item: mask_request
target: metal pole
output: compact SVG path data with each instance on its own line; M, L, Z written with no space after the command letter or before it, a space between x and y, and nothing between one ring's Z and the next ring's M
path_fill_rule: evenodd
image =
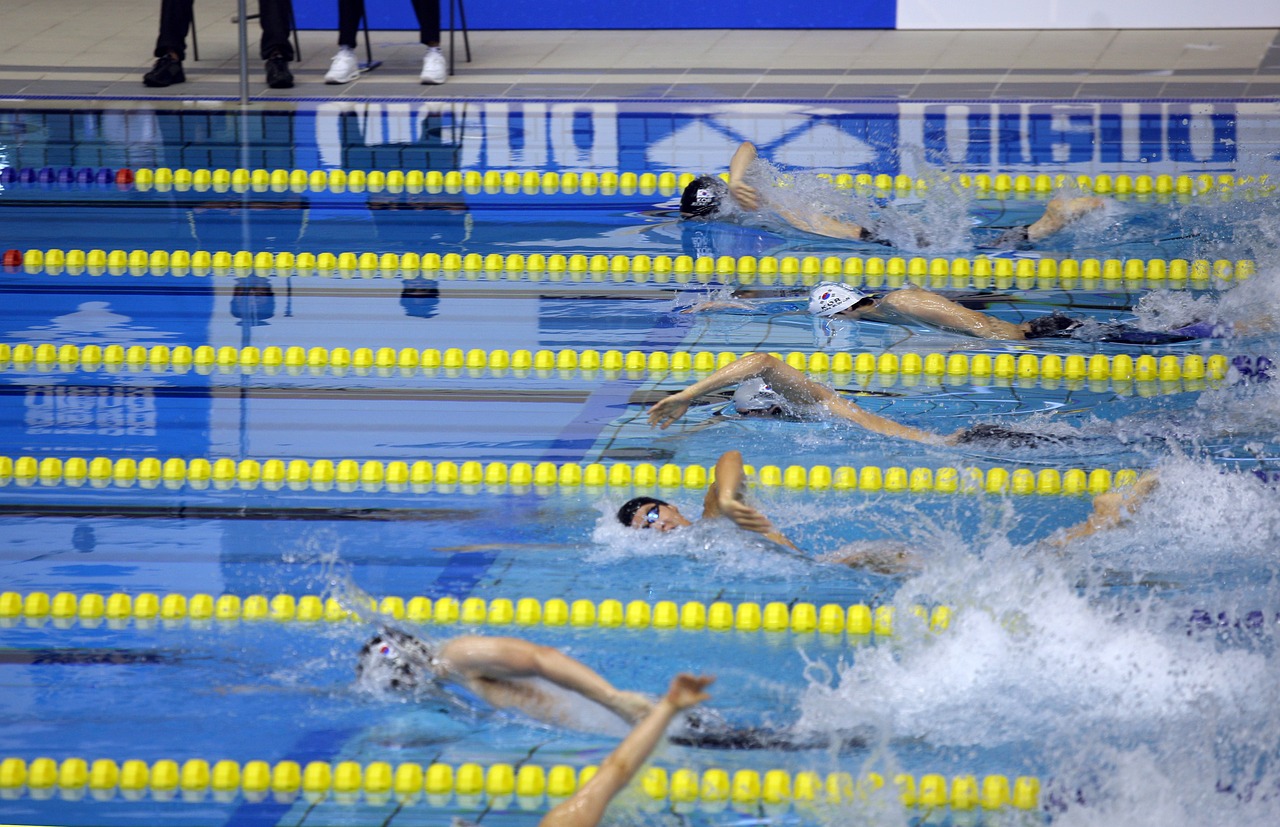
M239 63L240 83L240 102L242 106L249 104L248 77L248 54L247 17L246 0L238 0L238 17L239 51L240 59Z

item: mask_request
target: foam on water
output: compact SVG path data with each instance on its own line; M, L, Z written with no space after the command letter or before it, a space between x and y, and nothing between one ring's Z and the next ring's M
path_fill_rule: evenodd
M970 210L974 199L966 189L948 186L939 175L933 175L928 198L923 199L901 198L878 200L852 189L836 189L830 181L808 172L784 172L766 161L758 159L751 173L756 179L774 183L769 190L770 201L780 208L801 215L817 214L852 221L873 231L875 235L888 241L898 250L907 251L953 252L967 250L972 246Z
M1272 825L1280 807L1276 765L1280 720L1277 692L1280 670L1264 648L1226 645L1210 636L1187 633L1188 606L1179 586L1153 586L1136 575L1127 589L1099 582L1088 573L1104 566L1159 570L1189 580L1212 580L1224 567L1244 566L1264 581L1253 596L1270 610L1276 606L1280 496L1255 479L1184 461L1160 467L1161 485L1126 526L1104 533L1059 555L1046 546L1018 547L995 524L966 543L957 538L930 558L926 570L904 583L895 600L902 628L891 644L857 649L836 671L832 681L814 680L802 698L802 727L824 730L871 726L893 739L921 739L935 747L982 747L1035 742L1057 824ZM948 604L956 610L950 629L936 635L911 622L910 604ZM1244 605L1214 607L1242 613Z

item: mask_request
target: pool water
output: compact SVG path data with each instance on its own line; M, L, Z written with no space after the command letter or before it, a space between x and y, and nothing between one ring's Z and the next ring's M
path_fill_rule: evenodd
M1280 812L1276 660L1278 495L1268 483L1280 454L1276 361L1276 106L1223 103L1038 106L759 107L526 104L324 105L301 111L0 110L3 329L0 333L0 821L22 824L536 824L572 775L602 760L626 729L602 710L577 708L570 727L542 726L518 715L369 693L354 682L355 655L382 613L426 637L508 633L563 648L621 687L658 694L679 670L716 674L711 708L733 726L785 732L795 748L711 749L668 743L610 811L611 824L1274 824ZM925 328L817 323L802 310L809 286L831 277L882 289L921 283L1014 323L1056 310L1100 323L1208 316L1237 334L1161 346L1062 339L1009 343L962 339ZM703 377L719 359L756 350L794 358L872 412L939 434L991 422L1036 434L1037 441L925 446L830 422L745 420L724 415L729 391L708 398L667 431L648 427L647 405ZM675 219L680 175L720 171L745 138L779 166L789 192L912 228L900 249ZM633 493L656 493L696 515L705 471L728 448L740 449L756 475L750 497L803 549L798 555L719 523L658 537L624 530L611 515ZM1061 186L1099 190L1107 205L1036 251L996 252L982 245L999 228L1032 220ZM1051 541L1090 514L1090 494L1154 468L1161 485L1124 524L1065 547ZM838 550L889 540L912 548L918 567L890 574L841 565ZM735 303L729 310L686 312L709 300Z

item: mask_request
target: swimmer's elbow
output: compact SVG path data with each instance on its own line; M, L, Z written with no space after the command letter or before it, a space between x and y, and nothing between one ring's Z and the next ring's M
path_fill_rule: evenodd
M616 783L614 779L629 779L637 772L643 762L636 756L625 754L619 755L616 751L606 757L601 763L598 775L603 776L606 783Z

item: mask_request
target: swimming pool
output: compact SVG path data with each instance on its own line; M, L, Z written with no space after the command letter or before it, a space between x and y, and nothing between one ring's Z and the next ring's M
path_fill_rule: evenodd
M998 344L885 325L823 326L789 308L822 277L888 288L911 282L957 293L1014 322L1058 308L1094 319L1212 307L1222 321L1250 321L1275 305L1275 107L1258 104L763 106L747 111L700 103L657 113L638 105L530 103L327 104L296 112L13 109L0 114L6 325L0 344L3 385L3 710L0 814L10 823L434 823L531 824L618 740L618 724L587 712L572 730L368 695L352 684L354 656L371 627L342 610L368 600L429 636L472 627L561 646L620 686L658 693L680 669L716 673L714 708L740 726L857 734L859 748L714 750L668 745L611 812L619 823L876 823L1033 819L1057 824L1275 822L1277 494L1247 471L1268 472L1278 454L1272 332L1151 347L1071 340ZM830 175L796 180L918 220L937 245L900 250L672 221L681 175L720 170L743 138L780 163ZM773 350L877 412L936 433L996 420L1052 437L1035 446L926 447L827 423L734 421L712 400L667 432L648 428L645 407L737 354ZM756 538L703 527L669 538L628 535L610 515L633 492L655 492L693 509L708 465L732 446L756 469L755 499L806 551L797 559ZM1026 221L1064 184L1106 193L1107 209L1034 254L976 250L969 229ZM1123 526L1061 551L1036 544L1089 514L1089 496L1150 467L1161 473L1160 493ZM898 538L923 551L924 569L897 577L845 568L822 558L841 545ZM731 296L748 301L740 312L682 313L700 300Z

